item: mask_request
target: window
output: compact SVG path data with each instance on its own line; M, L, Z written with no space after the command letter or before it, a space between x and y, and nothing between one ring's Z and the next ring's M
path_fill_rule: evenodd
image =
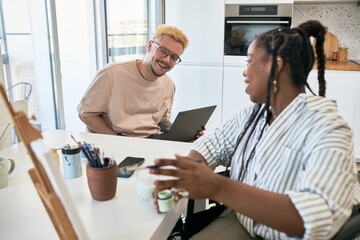
M52 60L48 57L53 55L49 47L52 39L48 33L47 25L48 17L52 15L47 12L45 1L39 2L31 2L30 6L28 0L14 0L8 1L0 0L0 44L3 62L5 88L9 89L16 84L16 88L8 92L13 101L25 98L26 94L19 91L27 91L21 87L32 85L30 95L27 99L29 108L29 116L35 116L37 120L36 124L40 127L51 128L55 128L56 124L55 116L54 112L55 108L53 93ZM47 109L42 111L40 109L46 106ZM17 84L21 82L26 84Z
M105 6L106 10L106 42L107 46L108 62L120 62L142 58L146 52L146 46L149 40L154 34L156 22L155 17L155 12L159 12L157 1L145 0L134 0L130 1L126 0L106 0Z

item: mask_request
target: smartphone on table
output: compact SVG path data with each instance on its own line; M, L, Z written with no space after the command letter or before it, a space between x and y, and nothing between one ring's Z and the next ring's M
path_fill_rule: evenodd
M134 157L128 156L122 161L118 164L118 177L127 178L131 177L135 171L136 170L128 170L127 167L131 166L131 167L135 166L139 166L143 164L145 160L144 158L138 157Z

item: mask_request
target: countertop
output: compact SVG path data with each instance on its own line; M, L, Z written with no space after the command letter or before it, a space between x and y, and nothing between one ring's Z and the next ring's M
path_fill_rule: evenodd
M326 60L326 70L333 70L350 71L360 71L360 65L357 64L349 60L346 62L342 62L336 61ZM313 68L313 69L317 69L317 64L315 64Z

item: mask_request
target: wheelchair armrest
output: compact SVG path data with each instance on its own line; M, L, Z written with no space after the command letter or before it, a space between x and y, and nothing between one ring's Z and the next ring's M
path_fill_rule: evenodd
M354 207L354 211L352 215L339 231L332 239L333 240L349 240L353 239L358 236L360 236L360 211L359 207L360 205Z

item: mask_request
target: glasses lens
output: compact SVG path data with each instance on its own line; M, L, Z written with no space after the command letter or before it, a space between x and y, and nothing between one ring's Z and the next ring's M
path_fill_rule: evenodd
M179 59L179 57L177 55L173 54L172 53L170 57L173 62L178 63Z
M172 53L167 49L164 47L159 46L159 44L157 42L153 41L156 45L158 49L161 56L161 57L165 57L169 55L170 55L170 57L171 61L177 64L177 63L181 62L181 60L177 55Z
M166 48L162 47L158 47L159 51L162 56L162 57L166 57L166 56L170 55L170 53Z

